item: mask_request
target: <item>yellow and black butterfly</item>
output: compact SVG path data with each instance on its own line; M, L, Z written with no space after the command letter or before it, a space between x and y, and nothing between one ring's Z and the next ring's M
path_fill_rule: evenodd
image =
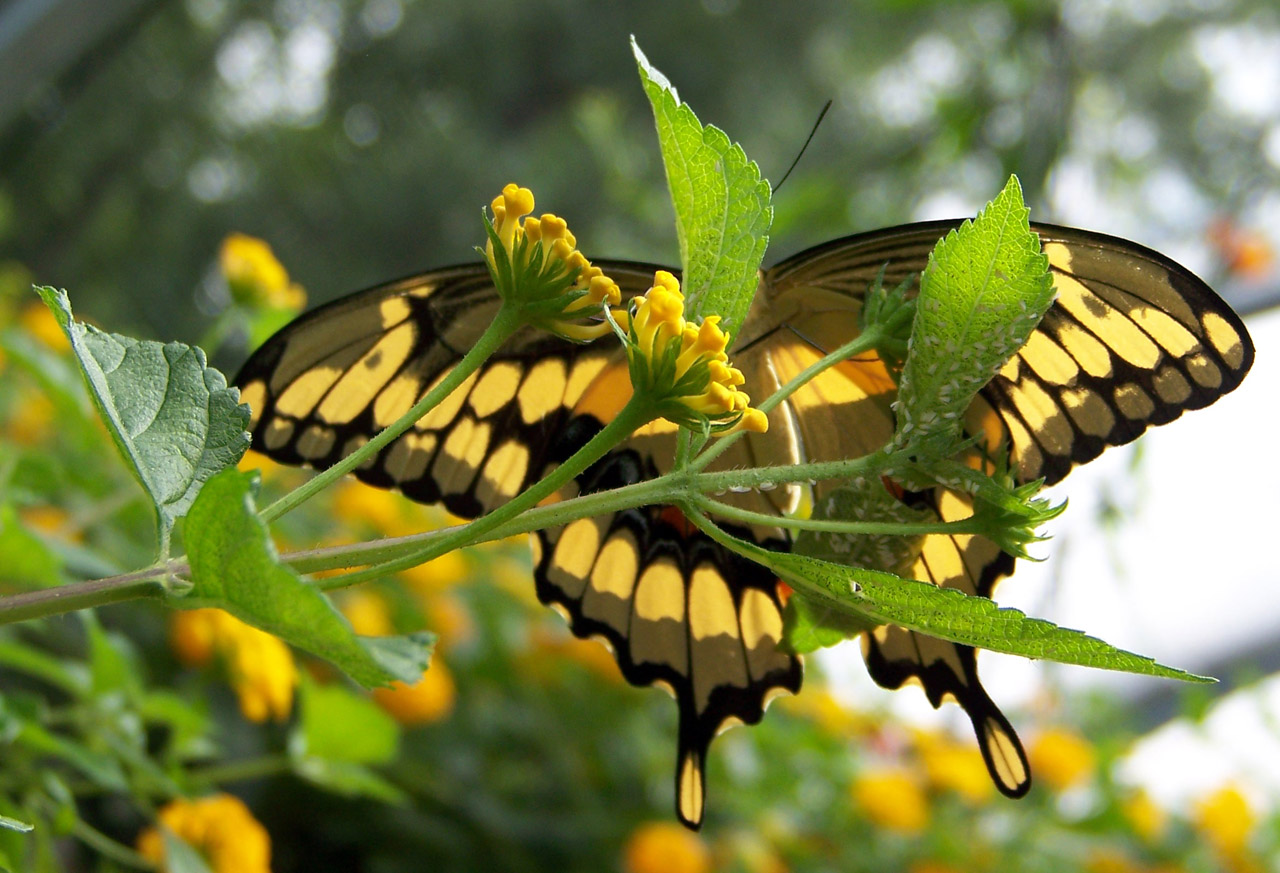
M1254 350L1242 322L1208 286L1176 263L1135 243L1095 233L1035 224L1051 266L1059 297L1025 346L981 392L968 410L966 428L992 446L1008 444L1016 481L1059 481L1075 466L1236 388L1253 362ZM697 828L704 814L704 758L712 738L729 724L758 722L772 696L801 687L801 661L781 648L783 606L777 578L698 533L672 508L651 505L539 532L533 540L538 597L566 613L574 634L607 640L628 682L666 687L680 707L675 806L682 821ZM327 468L399 417L456 364L488 324L500 304L485 266L481 263L427 272L340 299L298 318L257 350L236 379L253 412L253 447L281 462ZM355 472L360 479L472 518L512 498L582 446L630 397L628 369L619 345L606 340L583 346L526 329L406 433ZM889 286L921 271L935 242L959 221L904 225L844 238L805 251L761 273L759 293L739 333L734 358L753 396L762 398L857 333L863 298L881 269ZM716 461L721 468L852 458L879 449L893 433L894 379L876 355L865 354L825 371L772 412L767 434L748 434ZM934 706L954 699L970 716L988 769L1002 793L1020 797L1031 785L1027 759L1014 731L979 683L974 649L884 626L863 638L871 677L889 689L917 680ZM916 578L986 597L1015 561L980 536L928 535L907 571ZM675 426L658 420L587 470L564 497L624 485L664 472L672 462ZM822 498L841 483L818 483L811 492L794 487L727 496L741 506L777 514ZM644 263L596 261L630 295L644 292L657 268ZM966 497L941 490L916 497L944 520L964 518L973 509ZM782 529L735 530L775 549L789 547Z

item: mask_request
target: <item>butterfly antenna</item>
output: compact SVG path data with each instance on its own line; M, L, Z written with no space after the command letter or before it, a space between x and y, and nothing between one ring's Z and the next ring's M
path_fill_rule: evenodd
M832 100L828 99L821 110L807 138L790 166L776 185L774 185L772 190L775 194L794 169L803 155L832 104Z

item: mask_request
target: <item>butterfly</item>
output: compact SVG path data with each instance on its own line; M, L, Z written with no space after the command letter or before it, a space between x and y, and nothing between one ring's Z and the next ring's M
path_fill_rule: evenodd
M1204 282L1161 254L1121 238L1035 223L1059 295L1034 334L968 407L964 427L990 451L1004 445L1015 481L1056 483L1074 467L1235 389L1249 369L1255 352L1241 320ZM537 595L566 616L575 635L605 640L630 684L663 686L679 708L675 799L680 821L696 829L704 819L706 754L713 738L731 724L759 722L771 698L801 688L802 662L782 645L784 593L773 574L712 542L671 507L646 506L539 531L532 539ZM326 468L364 444L448 374L489 323L500 303L484 264L429 271L336 300L296 319L254 352L235 380L252 409L252 447L280 462ZM471 519L511 499L582 447L625 404L631 389L622 347L608 340L582 345L527 328L413 427L354 472L362 480ZM923 271L932 248L959 220L911 224L842 238L802 252L761 273L758 294L738 333L733 358L753 396L763 398L857 333L863 300L879 274L888 287ZM893 434L894 375L873 352L829 368L772 411L768 433L745 435L717 460L714 469L854 458L881 448ZM1006 796L1022 796L1031 786L1028 760L1012 726L981 686L974 649L888 625L862 636L867 669L887 689L917 681L934 707L953 700L966 710L993 781ZM982 536L932 534L921 538L900 570L910 577L988 598L1015 560ZM560 499L634 483L666 472L672 463L677 428L661 419L641 429L561 491ZM818 504L842 483L821 482L725 495L733 505L776 515ZM913 504L948 522L972 514L970 497L940 489L913 496ZM595 261L630 296L648 289L657 266L625 261ZM725 528L776 550L792 545L781 527Z

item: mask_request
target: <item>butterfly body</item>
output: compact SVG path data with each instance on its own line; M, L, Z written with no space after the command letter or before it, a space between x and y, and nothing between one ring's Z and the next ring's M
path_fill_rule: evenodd
M965 419L980 464L1007 444L1016 481L1057 481L1078 464L1236 388L1252 362L1253 348L1241 321L1202 281L1158 253L1115 237L1035 224L1048 256L1060 296L1028 343L975 399ZM537 596L567 613L574 633L608 641L628 682L667 688L678 703L677 813L693 827L703 818L705 755L712 738L729 724L757 722L772 696L800 689L801 661L781 648L783 605L776 578L689 528L669 507L648 506L569 523L533 537ZM498 299L482 263L426 273L346 297L303 316L263 345L236 378L253 412L253 446L282 462L328 467L396 419L459 361L497 311ZM419 423L355 472L362 480L473 518L515 496L587 442L631 395L626 358L610 337L584 346L529 329L520 333ZM858 332L864 294L883 269L887 288L923 269L934 243L959 221L907 225L853 236L810 249L762 272L758 292L731 351L753 398L762 399ZM893 434L895 382L884 362L869 352L824 371L772 411L766 434L748 434L716 460L713 470L854 458L881 448ZM919 682L933 706L952 699L968 712L992 778L1005 794L1021 796L1031 780L1017 735L980 685L974 649L884 626L863 638L868 669L877 683L892 688ZM985 596L1013 569L1014 560L981 537L931 535L920 538L902 571L915 578ZM667 472L674 456L676 426L661 420L648 425L582 474L560 498L626 485ZM736 506L776 515L797 512L831 496L839 481L723 495ZM656 266L622 261L595 261L630 296L648 288ZM913 498L942 521L971 514L970 498L939 489ZM735 532L780 550L791 542L781 528L759 526Z

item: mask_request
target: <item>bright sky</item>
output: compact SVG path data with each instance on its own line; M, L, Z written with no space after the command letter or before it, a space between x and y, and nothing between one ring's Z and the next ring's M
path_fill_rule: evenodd
M1205 672L1210 663L1231 653L1275 638L1280 619L1280 567L1264 545L1277 536L1275 495L1280 492L1280 466L1270 462L1280 421L1280 360L1267 353L1280 344L1280 311L1254 316L1247 324L1259 352L1254 367L1240 388L1211 406L1148 433L1143 439L1141 464L1136 475L1128 472L1134 456L1132 447L1114 448L1047 493L1071 500L1067 511L1045 529L1054 539L1037 547L1051 558L1042 564L1021 563L1017 575L997 588L997 601L1192 672ZM1123 772L1126 779L1144 784L1156 798L1175 808L1233 779L1260 801L1280 801L1280 680L1273 679L1221 699L1201 726L1178 720L1139 741ZM985 687L1027 739L1036 725L1035 705L1054 681L1069 691L1099 687L1118 694L1145 694L1166 680L1043 664L986 653L979 660ZM920 691L885 692L870 683L854 646L843 646L823 661L855 707L886 707L908 719L970 731L964 715L952 705L935 714ZM1103 531L1097 511L1107 491L1123 515L1116 530Z

